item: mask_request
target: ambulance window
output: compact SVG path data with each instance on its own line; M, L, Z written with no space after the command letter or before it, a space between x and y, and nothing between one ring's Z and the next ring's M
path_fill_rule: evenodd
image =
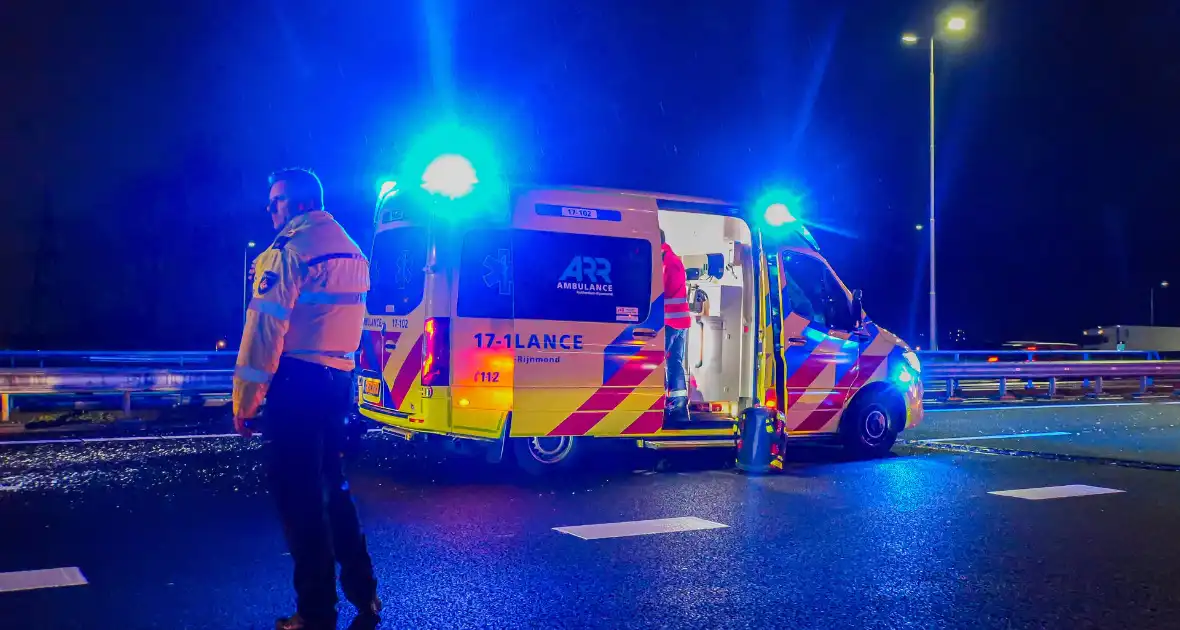
M632 324L645 321L650 311L652 270L651 242L645 240L582 234L518 230L514 234L514 264L515 316L522 319Z
M850 303L840 284L823 261L812 256L789 252L783 252L782 257L786 281L784 293L791 311L828 329L851 330L855 323L851 315Z
M464 239L460 265L457 311L459 317L501 319L513 319L512 231L505 229L481 229L468 232Z
M422 302L424 290L426 255L426 230L420 227L403 227L380 232L375 236L371 265L371 287L367 300L368 312L373 315L407 315L416 309Z

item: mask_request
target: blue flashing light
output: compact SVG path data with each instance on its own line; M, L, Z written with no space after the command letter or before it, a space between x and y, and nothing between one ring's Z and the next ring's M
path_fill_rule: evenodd
M764 215L764 219L769 226L774 227L780 227L789 223L793 223L797 220L785 203L772 203L765 208Z
M444 154L433 159L426 168L422 176L422 188L428 192L452 199L456 199L470 194L479 181L473 166L467 158L456 154Z

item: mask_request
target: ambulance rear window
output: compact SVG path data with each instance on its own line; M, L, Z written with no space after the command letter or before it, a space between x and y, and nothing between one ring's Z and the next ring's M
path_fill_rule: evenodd
M462 255L457 312L462 317L634 324L646 320L650 310L652 269L652 245L646 240L582 234L503 229L471 231L466 237Z
M405 316L412 312L421 304L424 292L426 255L426 230L422 227L403 227L381 231L375 236L371 262L371 287L367 300L369 314Z

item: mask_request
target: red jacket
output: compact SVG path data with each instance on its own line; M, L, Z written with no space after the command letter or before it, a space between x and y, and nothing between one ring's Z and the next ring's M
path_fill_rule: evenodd
M687 300L686 272L682 261L673 251L667 243L662 243L662 250L664 295L664 322L667 327L675 329L688 329L691 324L691 314Z

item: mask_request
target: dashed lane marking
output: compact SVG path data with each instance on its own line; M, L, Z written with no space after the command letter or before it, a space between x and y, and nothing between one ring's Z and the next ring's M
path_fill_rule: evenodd
M727 525L693 517L671 518L561 527L552 528L556 531L587 540L636 536L712 529L727 528Z
M85 585L89 583L77 567L59 568L0 573L0 593L5 592L22 591L51 588Z
M1031 500L1043 500L1120 493L1126 492L1122 490L1075 484L1068 485L989 492L989 494Z
M913 441L920 442L932 443L953 442L975 440L988 440L1005 439L1058 436L1073 435L1071 432L1059 432L1024 433L988 435L980 436L968 436L948 438L928 439L917 439Z

